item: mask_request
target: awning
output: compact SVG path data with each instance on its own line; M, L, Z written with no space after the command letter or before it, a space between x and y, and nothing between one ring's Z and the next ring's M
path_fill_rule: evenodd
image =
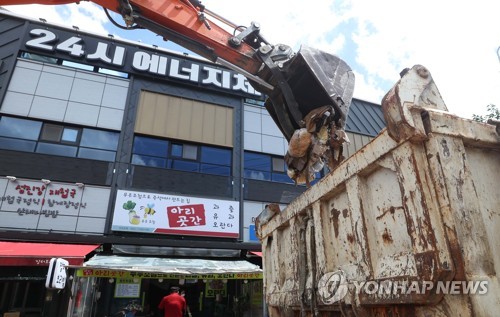
M67 259L70 265L81 266L88 254L100 246L98 245L64 244L44 243L12 242L8 242L0 241L0 266L48 266L51 258L57 257Z
M96 255L83 264L83 272L89 276L95 276L102 275L103 278L109 275L109 270L149 273L147 274L135 274L139 277L145 277L184 276L188 278L234 278L262 278L262 270L259 266L243 260L221 260L201 259L173 258L140 257L108 256ZM95 275L96 271L99 274Z
M259 257L262 257L262 252L252 251L249 252L249 253Z

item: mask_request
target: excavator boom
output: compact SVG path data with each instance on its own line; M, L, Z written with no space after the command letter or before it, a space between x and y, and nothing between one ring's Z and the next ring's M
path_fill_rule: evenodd
M328 124L328 132L342 130L345 124L354 88L354 76L349 66L341 59L336 56L313 48L303 47L296 53L286 44L271 44L262 37L259 24L254 22L249 26L244 28L233 24L205 8L199 0L92 0L92 2L103 7L111 20L108 10L122 15L125 26L116 25L125 29L145 28L210 60L230 68L246 76L255 89L268 96L266 103L266 108L285 137L290 142L295 132L307 124L304 120L312 111L327 106L328 110L322 112L322 124ZM75 3L81 0L0 0L0 5L39 4L53 5Z

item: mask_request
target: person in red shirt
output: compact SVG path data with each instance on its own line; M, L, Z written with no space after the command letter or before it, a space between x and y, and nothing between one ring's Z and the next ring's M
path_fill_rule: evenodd
M186 301L184 297L179 294L179 287L174 286L170 288L170 294L164 297L158 305L158 309L164 312L163 315L165 317L183 317L186 312L187 307L186 306Z

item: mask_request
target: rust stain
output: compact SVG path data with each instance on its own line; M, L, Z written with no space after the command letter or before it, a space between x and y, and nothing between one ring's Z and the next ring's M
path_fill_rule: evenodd
M386 214L390 213L393 217L394 219L394 215L397 209L402 209L404 208L401 206L396 207L392 206L391 207L384 209L383 213L380 216L376 217L376 220L379 220L385 216Z
M392 235L390 233L387 228L385 228L384 233L383 232L382 237L385 243L392 243L393 241Z
M348 210L346 209L344 209L343 208L342 213L343 218L347 218L348 216Z
M341 213L341 211L337 209L333 208L331 210L331 216L333 224L335 237L337 238L339 233L339 217Z
M450 150L448 146L447 141L443 139L442 141L441 139L441 146L443 150L443 156L447 158L450 157Z
M348 234L347 237L348 242L353 243L354 243L355 239L353 234Z

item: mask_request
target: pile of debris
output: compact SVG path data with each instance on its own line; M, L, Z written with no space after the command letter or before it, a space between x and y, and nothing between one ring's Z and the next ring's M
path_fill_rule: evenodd
M297 184L305 184L309 187L311 181L315 180L315 174L323 169L326 163L331 171L344 159L343 152L343 143L349 143L347 135L341 126L343 126L342 122L335 123L334 119L334 110L332 106L324 106L313 110L306 115L301 123L301 128L296 130L290 140L287 152L285 156L285 161L288 167L287 174Z

